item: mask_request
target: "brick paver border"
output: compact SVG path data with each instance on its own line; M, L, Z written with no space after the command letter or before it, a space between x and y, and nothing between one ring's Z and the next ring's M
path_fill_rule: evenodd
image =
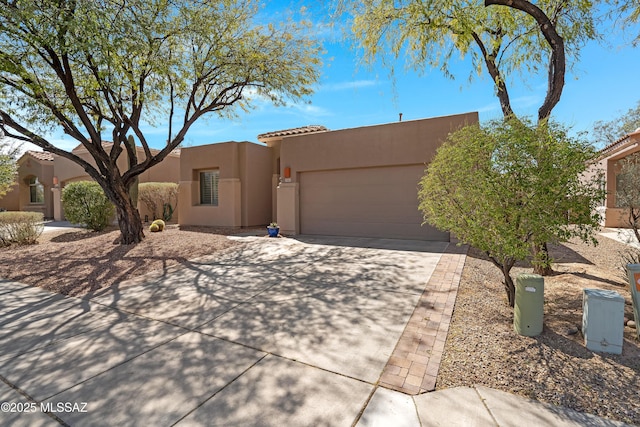
M450 243L442 255L428 283L379 379L380 386L413 395L435 390L436 380L454 307L463 268L465 263L468 246L458 246L454 243Z

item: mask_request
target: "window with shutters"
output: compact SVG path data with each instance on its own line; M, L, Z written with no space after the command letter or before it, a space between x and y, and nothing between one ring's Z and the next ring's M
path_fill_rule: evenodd
M209 171L202 171L199 173L200 181L200 204L205 205L218 206L218 192L219 170L211 170Z

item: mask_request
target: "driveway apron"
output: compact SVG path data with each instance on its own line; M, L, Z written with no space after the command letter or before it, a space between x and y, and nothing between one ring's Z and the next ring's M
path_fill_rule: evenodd
M231 250L190 261L185 266L123 283L85 299L67 298L12 282L0 282L0 396L4 402L35 404L35 411L0 411L0 425L181 425L351 425L358 419L376 389L378 381L441 256L449 243L376 239L356 239L301 236L295 239L243 238Z

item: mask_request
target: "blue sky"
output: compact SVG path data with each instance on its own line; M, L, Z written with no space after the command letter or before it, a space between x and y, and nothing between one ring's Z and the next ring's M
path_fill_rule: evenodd
M428 70L422 74L408 70L400 63L392 79L388 70L379 66L371 69L359 64L359 53L351 50L347 43L341 41L342 35L324 25L326 17L313 14L313 7L310 12L326 51L320 79L315 92L306 103L297 103L284 107L276 107L260 101L253 110L234 119L219 119L213 116L194 125L184 141L187 146L229 141L257 141L257 135L265 132L319 123L331 129L342 129L397 121L399 113L403 113L403 121L474 111L478 111L482 121L502 116L492 84L486 73L469 83L469 64L461 60L451 67L456 79L447 79L437 70ZM640 47L634 49L630 44L631 37L622 33L609 31L607 45L592 43L583 49L580 62L566 75L566 82L561 101L554 110L553 116L576 131L589 131L596 120L611 120L635 105L640 98ZM526 83L516 78L509 86L513 107L517 114L534 117L546 93L545 75L534 78L528 77ZM305 1L284 1L270 3L268 14L274 17L292 7L298 9ZM163 125L148 129L147 135L153 147L160 148L166 135ZM77 145L77 141L54 134L49 136L59 146L67 148ZM632 33L637 35L640 31L636 26Z

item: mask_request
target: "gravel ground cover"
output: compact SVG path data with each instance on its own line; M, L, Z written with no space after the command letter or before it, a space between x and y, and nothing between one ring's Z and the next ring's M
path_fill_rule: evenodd
M240 228L185 227L181 229L176 225L168 225L165 231L153 233L145 231L146 238L138 245L117 245L120 232L114 227L101 232L94 232L82 229L71 229L47 232L41 235L36 245L24 246L14 246L0 249L0 277L41 287L51 291L73 296L80 296L138 276L186 263L190 260L224 250L231 250L236 243L228 239L227 235L243 233L267 233L264 228L244 229Z
M465 265L437 382L437 389L478 384L521 395L541 401L617 420L640 425L640 348L634 328L624 326L623 355L597 353L587 350L581 333L583 288L613 289L625 297L625 318L634 319L630 292L618 269L620 263L620 253L627 248L621 243L599 236L599 246L593 247L575 240L549 249L557 263L553 266L556 274L545 278L544 332L538 337L518 336L513 329L513 310L508 307L500 271L477 250L471 249ZM525 263L513 269L514 274L532 271Z

